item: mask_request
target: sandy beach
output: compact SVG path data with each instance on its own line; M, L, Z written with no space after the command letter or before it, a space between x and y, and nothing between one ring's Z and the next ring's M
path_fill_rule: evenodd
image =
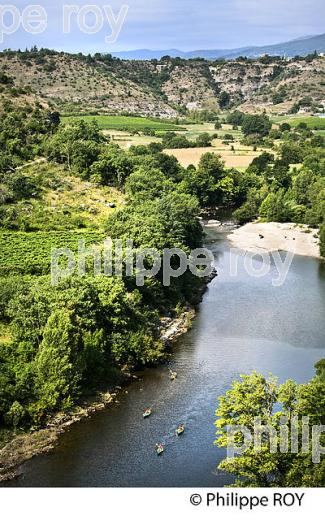
M318 229L312 229L305 226L289 223L267 223L253 222L245 225L237 229L230 234L228 238L234 247L247 251L258 253L263 253L279 250L291 252L298 255L320 258L319 241L316 237L319 231Z

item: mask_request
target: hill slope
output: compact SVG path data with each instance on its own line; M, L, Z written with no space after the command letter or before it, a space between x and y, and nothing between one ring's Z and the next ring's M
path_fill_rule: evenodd
M160 61L155 60L149 61L122 60L103 55L87 56L62 53L47 50L27 52L17 52L9 51L0 53L0 71L12 78L15 89L25 87L38 99L64 113L81 113L138 114L144 116L164 118L173 118L185 113L186 109L218 108L221 92L229 93L231 107L240 107L248 111L265 110L276 113L287 112L293 105L307 97L311 99L316 105L325 99L325 57L311 57L290 60L270 58L209 61L201 60L189 60L166 58Z
M65 53L56 53L52 51L41 52L19 53L12 52L6 53L0 53L0 68L14 79L15 86L30 87L37 95L41 96L53 105L67 111L85 110L89 111L100 108L105 109L109 112L127 112L160 117L174 117L178 113L169 106L150 89L144 85L139 85L133 81L127 79L117 70L105 63L90 59L81 55L72 55Z

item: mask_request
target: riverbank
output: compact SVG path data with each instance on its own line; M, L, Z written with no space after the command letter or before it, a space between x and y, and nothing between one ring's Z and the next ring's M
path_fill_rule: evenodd
M271 223L253 222L238 228L228 235L228 239L232 246L236 248L255 253L270 253L274 251L284 251L291 252L297 255L312 257L320 259L320 254L318 234L319 230L315 228L310 228L304 225L299 225L292 223Z
M94 414L105 409L117 400L120 392L127 392L126 387L132 380L137 379L136 375L131 373L126 367L122 370L119 384L112 391L100 392L84 401L67 413L60 412L53 417L45 427L37 431L13 435L12 439L0 450L0 483L20 477L22 464L36 456L47 453L54 449L60 436L74 424L90 417ZM160 338L168 348L191 328L196 312L195 307L201 302L210 282L218 275L214 269L209 277L205 278L192 299L192 305L187 307L185 311L175 318L162 318L159 331Z
M38 455L50 452L56 446L59 436L65 432L70 426L87 418L99 411L103 410L110 404L116 400L119 387L116 387L114 392L100 393L66 413L57 413L45 427L37 431L14 435L11 441L6 444L0 451L0 482L14 479L18 477L20 473L20 466L25 462Z

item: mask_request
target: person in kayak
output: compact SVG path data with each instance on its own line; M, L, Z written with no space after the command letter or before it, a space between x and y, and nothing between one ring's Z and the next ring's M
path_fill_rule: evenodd
M144 418L148 418L152 413L152 409L150 408L148 408L144 411L143 416Z
M164 447L162 443L157 443L156 446L156 448L155 448L158 455L161 455L164 451Z
M177 377L177 372L172 372L174 371L170 370L170 378L171 380L175 380Z

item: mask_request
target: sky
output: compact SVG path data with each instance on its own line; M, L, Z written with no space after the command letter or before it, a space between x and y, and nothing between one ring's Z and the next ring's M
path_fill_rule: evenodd
M228 49L254 45L262 45L283 42L303 36L325 33L325 0L121 0L75 0L71 2L60 0L33 0L32 4L22 0L13 0L14 12L0 4L0 49L10 48L15 49L36 46L83 53L106 52L137 49L153 49L158 50L175 48L180 50L217 49ZM30 17L32 13L26 9L29 5L37 5L43 8L43 19L31 22ZM65 16L66 33L63 32L63 5L68 6L74 5L76 10ZM113 22L111 10L115 18Z

